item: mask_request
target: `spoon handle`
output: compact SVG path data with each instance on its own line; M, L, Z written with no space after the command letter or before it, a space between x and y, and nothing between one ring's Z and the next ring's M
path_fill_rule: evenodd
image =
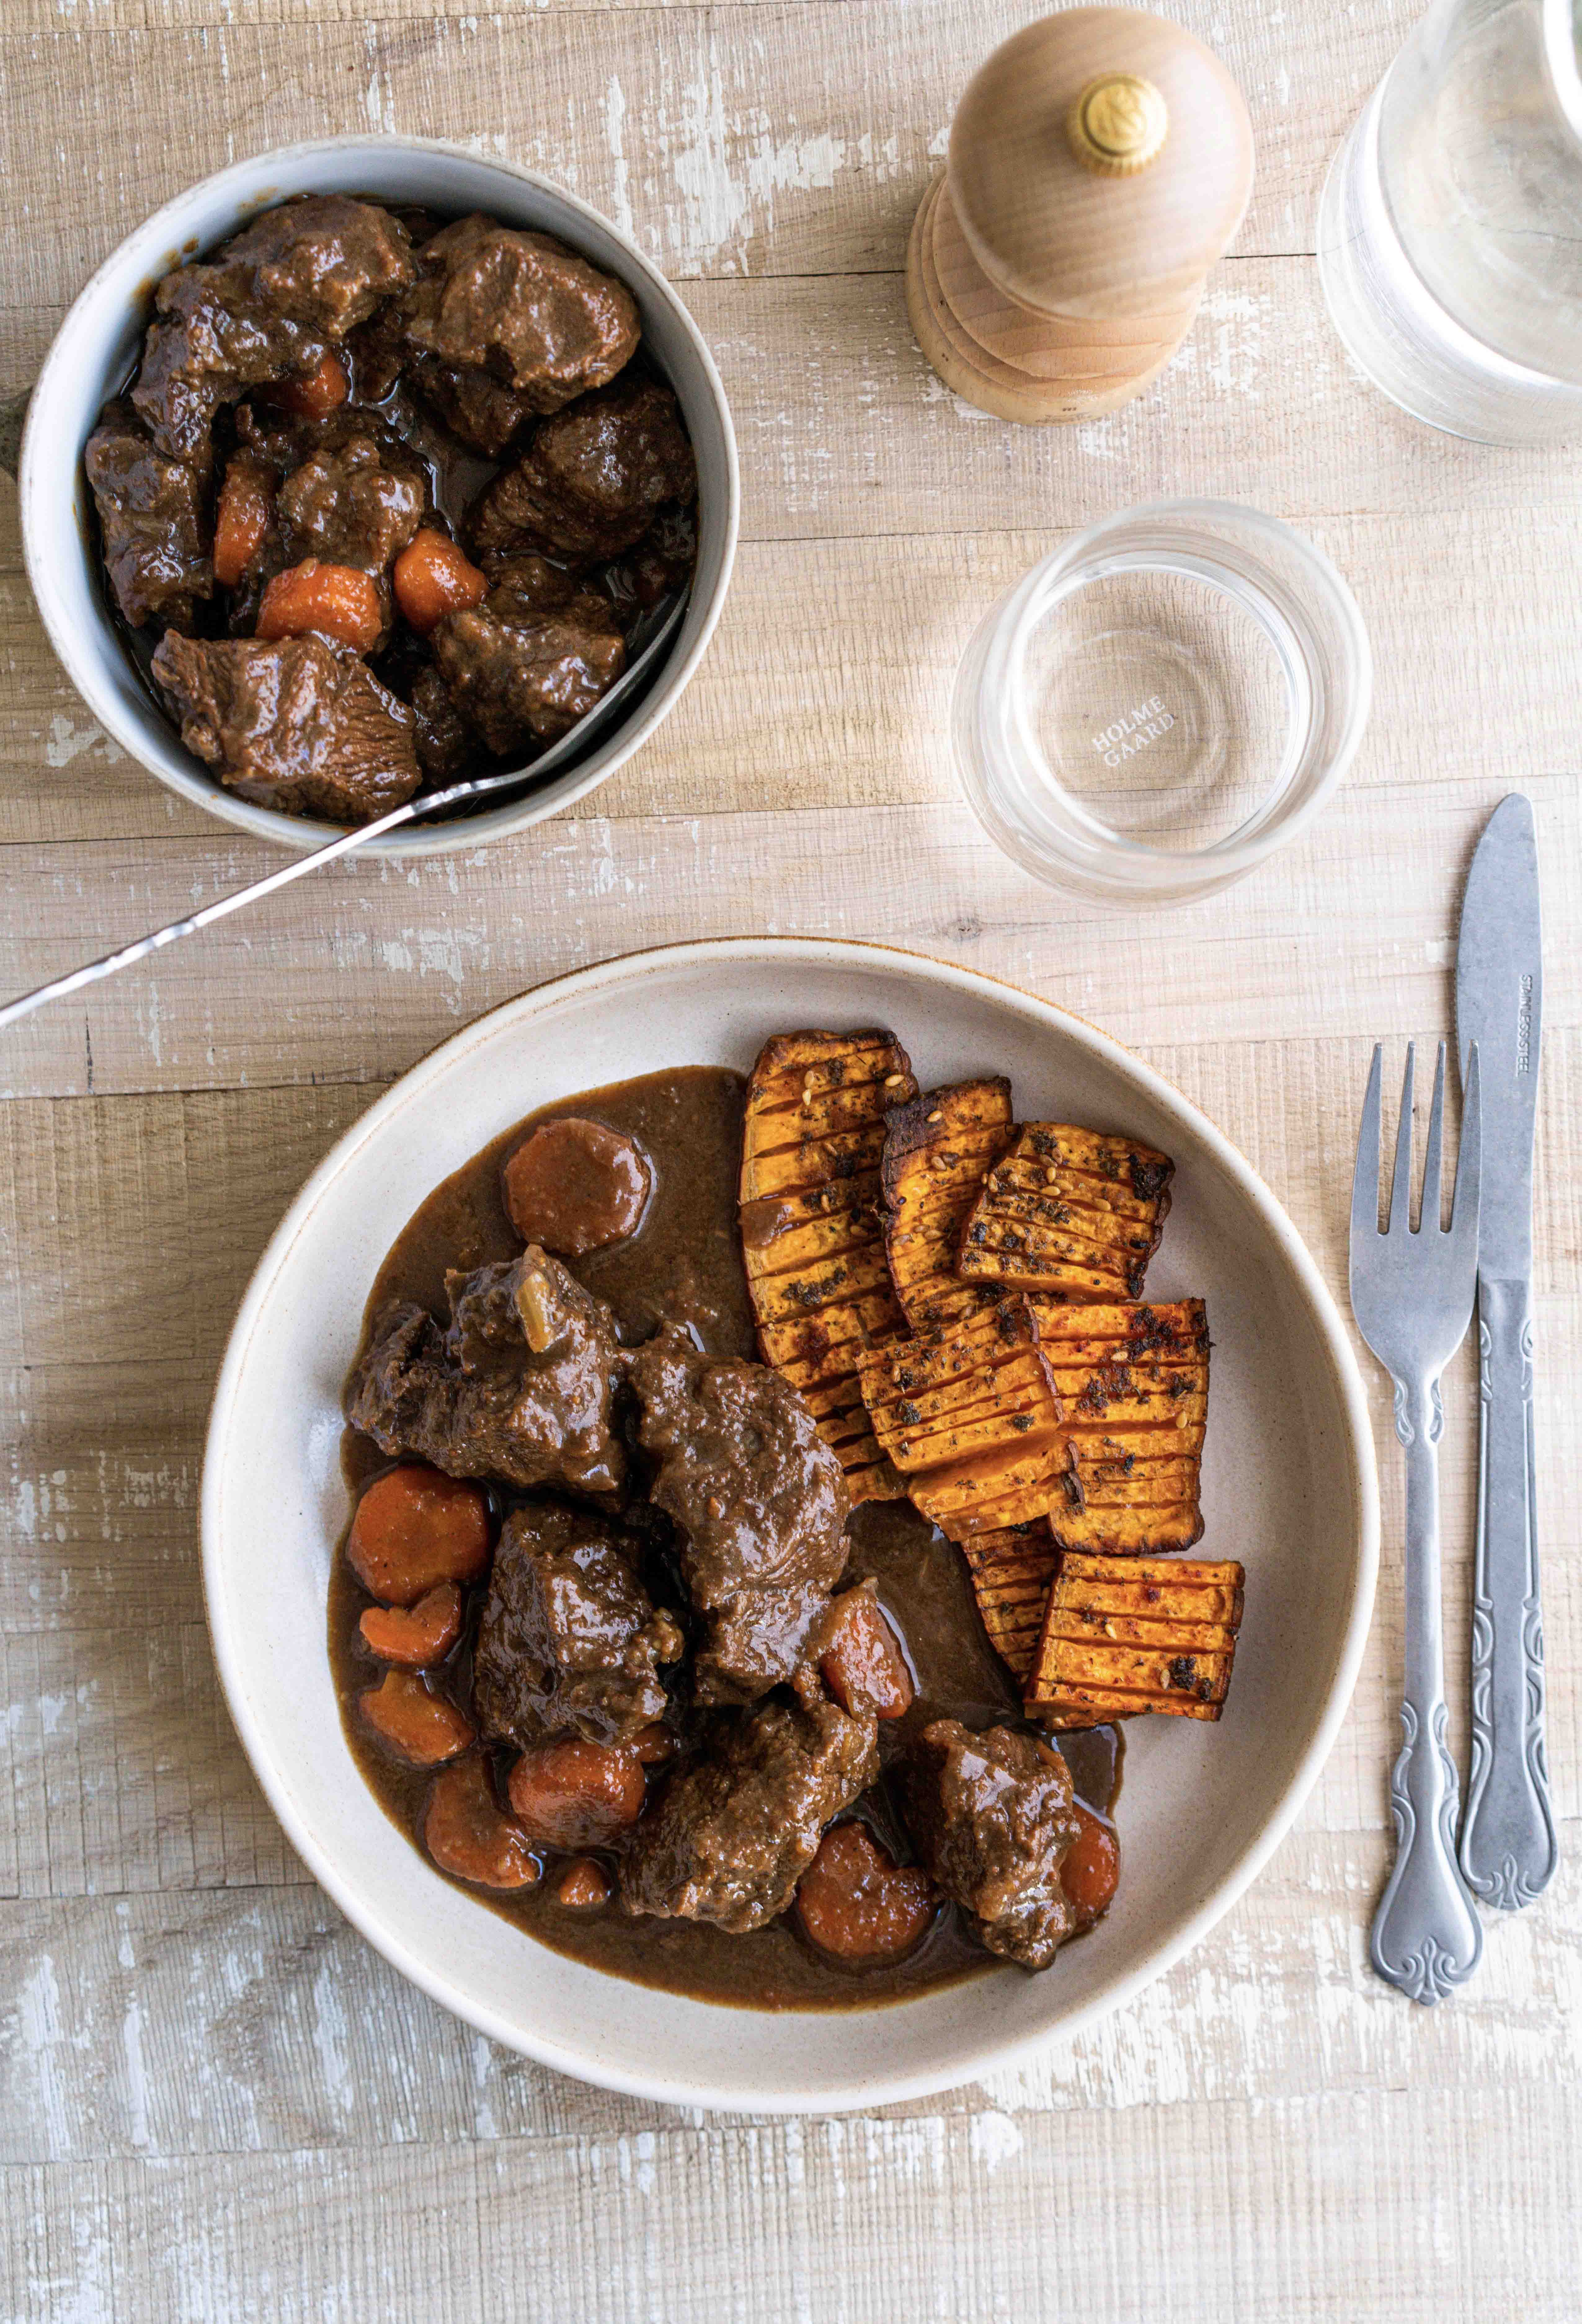
M0 1029L53 1000L61 998L147 957L178 939L210 925L247 904L282 888L328 861L347 854L375 835L390 830L439 804L444 795L407 802L375 822L352 828L319 848L180 918L10 1001L0 1008Z

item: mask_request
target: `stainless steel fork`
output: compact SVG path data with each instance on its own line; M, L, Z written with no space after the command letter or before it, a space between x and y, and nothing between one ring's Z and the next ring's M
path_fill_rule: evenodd
M1471 1975L1482 1955L1482 1926L1457 1862L1457 1774L1448 1746L1443 1669L1438 1447L1443 1423L1439 1375L1468 1330L1476 1294L1482 1138L1477 1049L1470 1051L1450 1225L1441 1229L1441 1168L1446 1050L1440 1043L1429 1118L1419 1227L1411 1225L1414 1048L1408 1048L1387 1222L1379 1227L1382 1049L1375 1047L1359 1132L1350 1227L1350 1287L1354 1315L1363 1337L1393 1379L1395 1426L1406 1460L1406 1624L1403 1743L1390 1779L1397 1857L1372 1928L1371 1956L1376 1972L1416 2001L1431 2005Z

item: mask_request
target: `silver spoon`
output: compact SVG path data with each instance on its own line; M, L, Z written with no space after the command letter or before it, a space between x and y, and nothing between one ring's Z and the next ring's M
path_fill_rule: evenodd
M449 807L537 783L603 730L672 639L689 602L689 591L680 592L657 630L623 676L578 724L528 767L476 779L416 797L377 819L347 831L322 847L181 918L47 983L0 1007L0 1028L53 1000L62 997L148 956L178 940L282 888L329 861L350 853L374 837Z

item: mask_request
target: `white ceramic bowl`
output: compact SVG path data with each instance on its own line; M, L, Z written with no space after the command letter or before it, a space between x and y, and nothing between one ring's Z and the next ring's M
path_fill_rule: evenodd
M106 612L94 553L81 452L104 402L125 380L137 355L153 285L167 271L226 239L260 209L300 191L347 191L393 203L425 204L446 215L481 209L513 226L549 231L625 282L637 300L645 338L678 395L694 446L698 471L698 556L691 602L664 669L635 706L587 757L513 802L427 829L420 826L369 842L369 853L404 857L473 846L561 813L623 764L667 715L698 667L720 613L734 558L740 508L736 447L724 391L708 346L673 289L632 241L587 205L532 171L439 142L389 136L348 136L276 149L219 171L173 199L129 235L80 292L51 346L33 393L18 470L26 572L56 654L99 724L125 751L178 794L245 832L301 852L327 842L335 827L241 801L210 777L139 683Z
M442 1046L369 1109L310 1179L270 1244L244 1299L217 1379L201 1493L205 1591L217 1666L244 1747L294 1847L344 1912L402 1972L490 2038L585 2080L680 2104L792 2110L866 2107L950 2085L1012 2062L1124 2002L1208 1930L1247 1886L1292 1821L1329 1749L1350 1696L1370 1617L1377 1554L1376 1484L1364 1393L1344 1326L1291 1223L1238 1151L1174 1090L1111 1040L1048 1003L965 970L877 947L793 939L745 939L664 949L576 973L497 1010ZM1038 1977L1008 1969L911 2001L864 2011L772 2014L726 2008L643 1988L558 1955L437 1876L386 1818L347 1752L328 1664L326 1597L331 1557L348 1510L338 1463L339 1393L375 1271L393 1237L433 1185L523 1113L582 1089L684 1063L749 1065L764 1037L794 1025L893 1027L925 1084L983 1069L1009 1072L1020 1116L1069 1119L1132 1132L1175 1157L1174 1200L1150 1291L1205 1296L1214 1342L1201 1555L1239 1557L1247 1568L1246 1610L1231 1696L1220 1724L1146 1719L1131 1725L1120 1815L1124 1871L1116 1904L1102 1923Z

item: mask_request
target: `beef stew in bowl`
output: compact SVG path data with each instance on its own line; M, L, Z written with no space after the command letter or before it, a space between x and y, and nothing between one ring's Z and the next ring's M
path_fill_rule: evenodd
M893 1035L809 1033L766 1043L752 1074L681 1068L569 1099L512 1128L439 1186L396 1240L375 1283L347 1392L344 1463L356 1506L329 1590L329 1652L351 1752L384 1807L439 1869L555 1950L678 1994L757 2007L847 2007L902 1998L1013 1962L1039 1972L1106 1910L1121 1874L1115 1817L1122 1720L1154 1712L1216 1720L1228 1685L1242 1596L1240 1566L1180 1559L1200 1533L1197 1477L1206 1418L1208 1339L1199 1302L1145 1305L1138 1296L1168 1210L1170 1163L1149 1148L1062 1124L1013 1125L1005 1082L921 1093ZM967 1251L1004 1253L1013 1283L967 1271Z
M474 213L447 223L430 211L337 193L307 193L266 209L208 257L174 267L161 279L134 375L101 412L84 453L109 601L126 651L193 755L232 794L280 813L356 825L428 789L496 769L525 768L595 707L689 586L697 553L697 466L679 401L645 343L636 302L624 284L551 235Z

